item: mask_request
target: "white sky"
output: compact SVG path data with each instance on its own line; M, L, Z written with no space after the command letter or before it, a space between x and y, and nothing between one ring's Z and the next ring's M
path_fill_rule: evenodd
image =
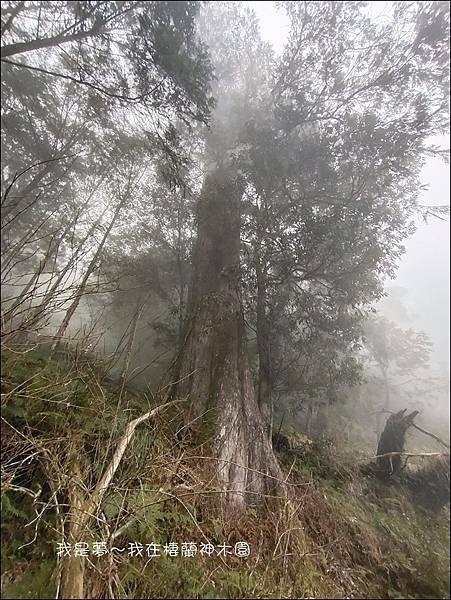
M434 343L437 361L449 362L449 318L450 284L449 274L450 262L450 230L449 222L432 219L426 224L421 221L415 234L405 242L406 252L400 264L397 279L389 285L404 287L408 290L405 300L412 321L410 325L427 333ZM428 185L429 189L420 195L420 202L426 205L439 205L450 204L449 166L439 159L429 158L424 166L421 177L422 183ZM449 136L443 139L443 145L449 146Z
M418 220L418 231L405 242L406 252L401 261L396 280L389 282L387 287L398 286L407 289L404 301L408 310L409 318L407 322L399 324L424 331L431 337L435 347L435 356L438 361L449 362L449 319L450 289L449 283L450 251L450 230L448 221L431 220L428 224ZM249 1L243 3L255 10L260 22L262 38L271 42L276 52L281 52L288 31L289 21L282 10L277 10L273 1ZM429 189L421 194L419 203L427 205L449 205L450 201L449 166L439 159L429 158L423 168L421 177L422 183L428 185ZM369 10L378 16L388 10L390 2L369 2ZM448 135L433 141L443 147L449 148L450 140Z
M289 20L284 11L276 9L275 2L264 0L265 1L257 0L253 1L242 2L253 9L256 13L260 21L261 34L263 39L272 43L273 47L276 52L280 52L283 48L288 31L289 25Z

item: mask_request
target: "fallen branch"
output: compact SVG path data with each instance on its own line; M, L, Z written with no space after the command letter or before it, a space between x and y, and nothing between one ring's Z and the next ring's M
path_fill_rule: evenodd
M449 453L442 453L438 452L428 453L419 453L399 452L388 452L390 453L380 454L369 458L374 459L388 457L397 456L420 457L446 456L449 456Z
M125 433L120 440L112 458L102 477L98 482L93 492L83 508L83 518L81 519L80 526L84 525L89 515L93 513L96 508L100 503L104 494L110 483L119 465L127 447L133 436L136 427L143 422L157 415L157 414L170 407L185 401L185 399L180 399L159 406L132 421L127 425Z
M425 430L416 425L417 424L412 423L412 427L429 436L436 440L439 443L445 447L449 449L450 449L450 445L445 442L442 440L437 436L436 435Z

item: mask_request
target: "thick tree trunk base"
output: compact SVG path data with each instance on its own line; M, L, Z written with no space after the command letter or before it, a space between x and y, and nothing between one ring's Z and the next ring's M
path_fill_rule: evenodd
M244 340L244 322L235 298L221 299L217 296L210 302L206 299L193 320L186 345L177 372L186 374L177 385L175 392L178 398L190 397L189 408L186 413L185 425L195 440L207 424L213 423L211 434L211 452L217 462L216 473L218 483L225 491L225 504L233 507L260 504L264 495L284 494L283 476L269 440L267 428L257 402L246 354ZM218 326L219 311L222 325Z

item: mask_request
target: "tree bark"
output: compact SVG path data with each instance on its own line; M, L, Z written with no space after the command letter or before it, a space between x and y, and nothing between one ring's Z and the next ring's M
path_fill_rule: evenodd
M258 393L258 403L269 433L268 437L271 439L272 431L272 378L271 365L270 342L270 329L269 320L267 314L267 304L266 289L267 285L265 265L262 264L261 249L261 245L259 242L256 252L257 306L256 313L257 317L256 328L257 343L259 360Z
M405 437L406 431L412 424L414 419L417 415L419 411L413 411L412 413L405 415L406 409L390 416L387 420L384 430L381 434L377 449L377 456L392 453L402 453L404 449ZM401 457L399 454L392 456L382 456L377 459L378 469L383 476L390 477L399 472L401 468Z
M69 511L68 517L67 540L71 545L72 550L69 557L63 557L61 581L61 587L59 597L65 599L84 599L84 583L85 561L84 556L76 556L74 552L74 544L85 541L79 538L82 532L85 519L82 509L85 501L81 492L82 486L82 478L79 464L77 459L73 457L71 478L68 485Z
M215 418L212 440L212 451L217 460L216 474L225 491L226 506L243 506L247 503L258 503L258 495L264 492L269 482L282 477L268 438L254 391L246 350L246 334L240 292L240 209L242 188L232 168L217 165L206 175L198 206L197 221L197 238L193 256L193 276L190 290L188 318L184 342L175 367L172 396L189 399L189 409L186 415L187 424L194 433L200 430L204 416L211 410Z

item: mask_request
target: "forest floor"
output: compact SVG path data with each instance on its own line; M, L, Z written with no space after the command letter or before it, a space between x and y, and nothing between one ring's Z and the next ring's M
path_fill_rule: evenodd
M278 456L290 483L296 488L294 502L276 507L269 497L267 508L250 508L245 514L223 515L219 490L214 486L208 451L208 432L196 447L180 435L181 415L175 409L138 428L102 501L100 513L87 524L82 542L89 545L85 583L88 598L449 598L449 506L434 514L415 505L400 480L382 482L363 475L359 466L368 461L368 450L357 444L334 442L325 437L313 440L300 433L285 436L288 443ZM63 541L62 527L68 503L67 488L73 462L76 458L79 474L77 484L88 495L104 471L127 423L155 405L151 394L123 393L112 384L106 385L93 366L57 362L36 351L18 354L3 352L2 387L2 598L56 598L63 559L57 557L57 545ZM235 544L241 541L250 545L249 557L235 556ZM107 541L108 552L100 557L93 554L94 544ZM182 556L182 543L195 543L196 556ZM149 558L147 544L160 544L161 556ZM165 554L162 547L171 542L178 545L177 556ZM207 542L216 548L211 556L206 552ZM222 544L225 555L217 553ZM121 409L116 410L121 395Z

